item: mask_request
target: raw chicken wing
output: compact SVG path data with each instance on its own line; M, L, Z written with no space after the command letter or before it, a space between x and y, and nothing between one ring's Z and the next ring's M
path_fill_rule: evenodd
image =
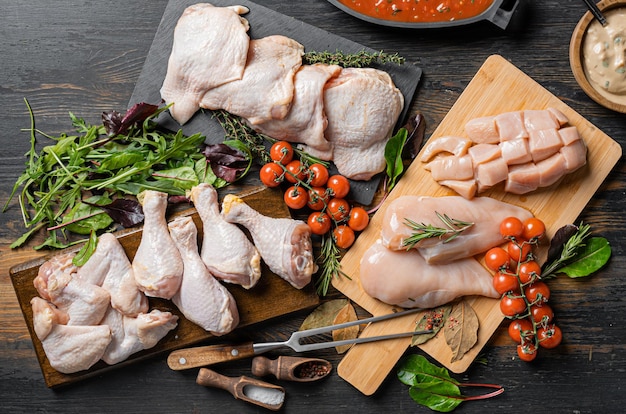
M171 116L181 124L186 123L200 107L199 104L205 92L219 85L242 78L246 63L250 40L247 33L249 26L247 20L239 16L248 12L247 8L241 6L225 7L215 7L207 3L201 3L187 7L175 26L172 52L169 58L166 76L160 92L166 104L174 104L170 109Z
M166 193L148 190L143 193L142 203L144 214L144 225L141 240L133 260L132 267L137 285L148 296L170 299L179 288L183 272L183 261L169 233L165 216L168 201Z
M197 229L191 217L181 217L172 221L169 225L172 236L184 262L184 271L181 285L179 291L171 298L174 303L185 316L189 320L215 335L223 335L233 330L239 324L239 316L235 300L228 290L213 277L199 255L197 240Z
M371 246L364 254L360 263L360 282L363 289L367 294L388 304L408 308L433 308L447 303L459 297L469 295L479 295L496 299L500 296L492 286L492 276L479 262L472 258L462 259L449 263L437 265L428 264L418 251L393 251L386 248L378 241Z
M304 222L287 218L275 218L264 216L249 206L239 197L229 194L224 198L222 213L227 221L240 224L250 231L255 245L260 252L261 256L272 272L284 279L298 289L302 288L310 282L312 274L317 270L312 250L311 233L309 226Z
M257 249L237 225L227 222L220 213L217 191L210 184L201 184L191 189L190 197L203 223L203 239L201 251L201 257L211 273L216 277L226 282L239 284L247 289L254 287L261 275L261 258Z

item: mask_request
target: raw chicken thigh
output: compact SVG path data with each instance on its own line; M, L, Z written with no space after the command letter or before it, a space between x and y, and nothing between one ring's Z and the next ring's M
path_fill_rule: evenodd
M111 339L111 329L106 325L97 325L79 326L62 324L63 319L53 305L41 298L35 296L31 301L33 312L35 331L42 344L45 353L51 366L58 371L66 374L86 370L100 360Z
M110 295L106 289L76 277L76 267L71 264L74 253L57 255L41 265L38 273L33 282L41 297L49 301L69 316L68 325L97 325L102 319L110 303Z
M312 275L317 269L312 251L311 232L309 226L304 222L287 218L275 218L264 216L249 206L239 197L229 194L224 198L222 212L227 221L242 225L250 231L255 245L260 252L261 256L272 272L284 279L296 288L300 289L309 283Z
M471 295L478 295L495 298L500 296L492 286L492 275L478 262L472 258L462 259L449 263L437 265L430 265L416 250L406 251L393 251L383 246L381 242L375 242L363 255L360 265L360 280L362 288L367 294L388 304L408 308L418 307L427 309L442 305L462 296Z
M173 48L169 59L166 76L160 92L166 104L174 104L170 109L171 116L181 124L186 123L200 107L199 104L205 91L225 83L242 78L246 62L250 39L247 33L249 26L247 20L239 16L248 12L247 8L241 6L223 7L215 7L207 3L200 3L188 7L179 19L174 32Z
M228 290L213 277L202 260L198 252L197 237L197 229L191 217L181 217L172 221L169 225L173 239L183 259L184 265L184 272L180 288L172 298L173 302L185 316L189 320L215 335L223 335L233 330L239 324L239 316L235 300Z
M168 201L166 193L148 190L143 193L142 203L144 214L144 222L142 238L132 263L132 267L137 285L148 296L170 299L179 288L183 272L183 261L169 233L165 216Z
M191 189L190 197L203 223L203 239L201 251L202 260L214 276L226 282L239 284L247 289L254 287L261 275L261 256L256 248L237 225L227 222L220 213L217 191L210 184L200 184Z
M428 263L444 263L463 258L474 256L502 243L502 237L500 233L500 224L504 218L511 216L516 217L523 221L531 217L531 213L526 209L487 197L479 197L469 200L459 196L438 197L418 196L405 195L397 198L388 205L385 212L381 234L382 244L392 250L407 250L403 242L415 232L406 223L407 219L419 224L431 225L438 228L447 228L437 215L446 215L451 219L474 223L469 229L465 230L452 240L445 241L449 238L432 238L424 239L415 246Z
M329 122L324 136L333 146L333 161L342 175L355 180L367 180L385 168L384 150L404 105L404 99L400 90L396 88L390 76L385 72L371 68L345 68L338 76L333 78L327 83L324 96L325 110Z
M328 124L324 104L324 89L328 80L341 72L341 66L331 65L315 64L317 65L303 65L295 75L295 88L293 102L289 113L283 120L273 120L255 125L254 128L258 131L279 140L285 140L290 142L301 143L304 151L313 156L326 160L332 159L332 145L325 139L324 132Z
M169 332L177 326L178 317L169 312L165 312L155 309L148 313L142 313L135 317L124 316L113 308L109 308L103 323L111 328L112 335L112 339L101 358L110 365L126 360L131 355L142 350L152 348Z
M96 249L87 262L77 270L77 278L101 286L108 291L111 297L111 306L125 315L134 317L141 313L147 312L149 306L147 297L137 287L131 263L118 239L111 233L104 233L99 237Z
M304 53L304 47L293 39L279 35L275 35L250 41L247 63L241 80L236 80L209 90L204 94L200 103L200 107L214 110L222 109L246 119L250 124L254 125L274 119L283 119L289 112L294 94L294 75L302 64L302 57Z

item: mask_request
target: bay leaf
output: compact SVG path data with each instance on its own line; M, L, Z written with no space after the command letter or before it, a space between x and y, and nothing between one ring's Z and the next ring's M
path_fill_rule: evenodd
M356 312L351 303L347 303L337 314L332 324L338 324L357 320ZM359 325L349 327L332 331L332 336L334 341L349 339L353 339L357 337L359 333ZM348 351L354 344L349 344L335 347L339 355Z
M444 334L446 342L452 351L452 356L451 363L461 359L477 342L477 334L479 326L479 322L476 313L467 301L463 300L458 302L453 306L449 316L444 327Z
M298 330L305 330L332 325L334 322L340 310L346 306L349 302L347 299L335 299L323 303L313 310L313 312L307 316Z
M452 307L451 303L430 310L425 313L417 324L416 323L415 331L419 331L431 329L434 331L429 334L424 334L413 336L411 346L417 346L422 344L435 337L444 325L450 314Z

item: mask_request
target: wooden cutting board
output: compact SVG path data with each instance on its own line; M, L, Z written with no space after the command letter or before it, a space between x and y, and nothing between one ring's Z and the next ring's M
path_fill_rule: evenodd
M526 195L505 194L500 187L483 194L527 209L546 223L548 237L552 237L557 229L566 224L576 222L577 218L621 156L622 150L620 145L502 57L495 55L488 58L433 134L431 139L445 135L465 136L463 125L473 118L517 110L555 108L561 110L578 129L588 147L587 165L553 185ZM389 313L393 308L365 294L359 283L359 261L363 254L379 236L386 205L401 195L445 196L455 194L437 184L419 161L415 161L408 169L381 209L374 215L370 224L342 260L342 269L350 278L340 277L333 280L333 286L374 315ZM338 366L338 374L366 395L374 393L409 346L411 339L406 339L357 345L350 350ZM478 342L462 359L452 363L450 350L446 343L442 332L420 348L452 372L461 373L468 368L503 320L497 300L481 297L471 297L469 301L480 319ZM383 322L366 328L367 336L411 330L419 316ZM393 269L388 276L393 278Z
M177 349L190 346L214 337L208 332L186 319L171 301L155 298L149 298L150 308L171 312L179 316L178 326L159 342L155 347L130 356L126 361L110 366L101 361L88 370L70 374L60 373L50 366L42 346L33 329L33 317L30 300L39 294L33 285L33 280L36 276L40 265L44 263L46 256L10 268L10 275L18 300L34 345L35 350L47 387L56 387L69 384L104 372L113 368L123 366ZM301 310L312 308L319 304L319 298L312 283L299 291L274 274L263 263L261 280L252 289L246 290L237 285L225 284L236 300L240 316L240 323L238 327L243 327ZM262 214L272 217L291 217L282 199L280 190L257 187L240 194L243 200ZM142 237L141 227L121 232L117 235L131 261ZM175 215L191 215L198 229L199 237L201 243L202 223L194 208Z

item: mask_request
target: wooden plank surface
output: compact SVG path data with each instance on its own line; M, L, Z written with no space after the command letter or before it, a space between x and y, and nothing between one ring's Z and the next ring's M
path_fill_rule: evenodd
M171 331L154 347L132 355L126 360L111 367L101 361L88 370L70 374L60 373L50 366L42 346L33 329L33 317L30 300L39 294L33 285L33 280L37 275L39 267L48 257L42 257L37 259L15 265L10 270L10 275L21 310L32 339L47 387L58 387L91 377L104 371L134 363L173 350L193 345L213 337L210 333L186 319L171 301L157 298L149 298L150 308L171 312L179 316L178 326ZM301 310L311 308L320 302L312 283L300 290L295 289L288 283L274 274L263 263L261 279L250 291L233 284L224 284L233 295L237 304L240 316L239 328L248 326ZM282 201L282 194L277 190L259 187L241 194L243 200L262 214L272 217L289 217L289 211ZM141 228L123 230L116 234L131 261L141 240L142 233ZM202 223L194 208L177 213L168 219L182 215L191 216L198 229L200 244L202 240ZM55 253L61 254L70 250Z
M488 58L432 135L431 139L446 135L464 136L464 126L467 121L478 117L525 109L544 109L551 107L561 110L577 128L588 146L587 165L553 185L525 195L507 194L498 186L480 196L487 196L526 208L546 223L548 237L552 237L556 230L566 224L574 222L620 158L622 151L620 145L544 88L500 56L494 55ZM416 161L408 169L406 173L380 210L375 214L369 226L342 260L342 268L350 278L334 278L333 286L374 315L391 312L392 307L372 298L363 291L359 282L359 261L363 254L379 237L386 205L403 194L441 196L455 194L435 182L421 162ZM374 393L410 344L410 338L389 343L364 344L353 347L339 365L338 370L339 375L367 395ZM498 305L498 300L475 296L470 301L480 321L478 342L463 358L452 363L450 349L441 333L420 347L440 363L454 372L461 373L467 369L501 323L503 318ZM370 327L366 330L368 335L407 331L413 328L418 317L387 321Z

